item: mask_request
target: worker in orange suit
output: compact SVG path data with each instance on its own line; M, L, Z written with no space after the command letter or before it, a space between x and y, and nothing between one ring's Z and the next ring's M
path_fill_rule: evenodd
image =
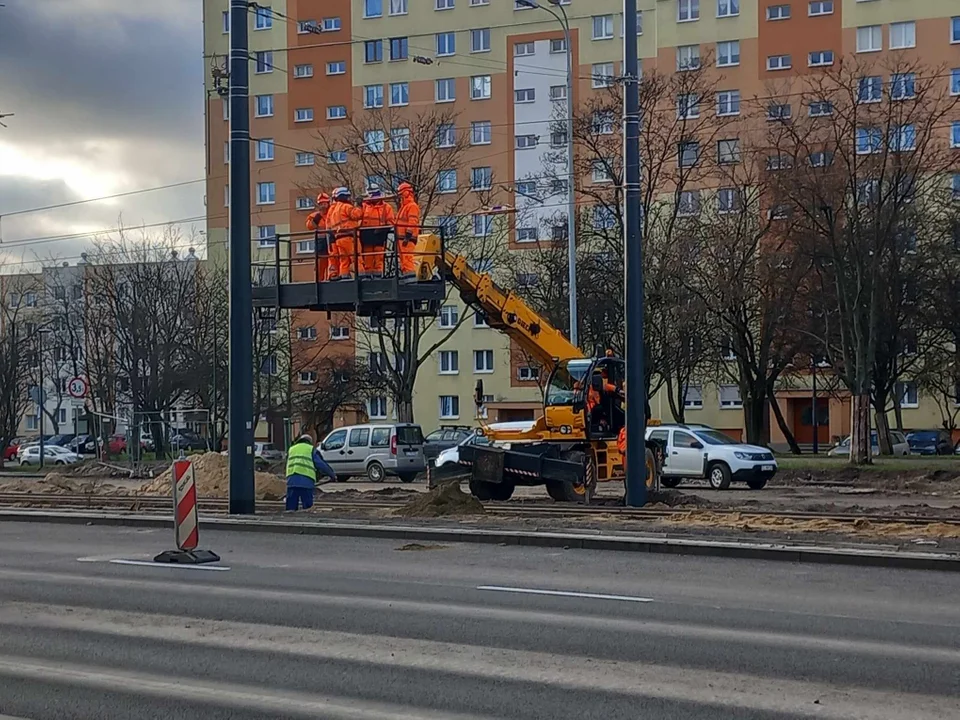
M415 197L413 186L409 182L404 182L399 185L398 190L400 201L397 216L397 222L396 239L398 250L401 275L406 276L414 275L416 271L416 256L415 252L418 237L420 233L421 211Z
M361 246L361 263L360 271L361 275L381 277L384 272L386 245L388 232L394 228L396 221L396 214L392 206L385 202L382 191L378 188L371 188L366 194L363 203L363 218L361 224L360 242ZM379 232L368 232L372 228L377 228Z
M330 209L328 213L327 224L329 229L334 232L338 261L338 279L352 279L355 269L354 264L358 229L363 218L363 209L352 204L350 190L345 187L339 187L334 190Z
M316 231L317 279L322 282L333 278L330 273L331 259L331 249L335 246L327 232L327 218L330 207L330 198L326 193L320 192L317 197L316 204L316 210L307 217L306 224L307 230Z

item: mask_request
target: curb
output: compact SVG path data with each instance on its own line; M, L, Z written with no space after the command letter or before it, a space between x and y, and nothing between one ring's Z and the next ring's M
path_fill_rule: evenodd
M766 543L657 537L653 536L591 534L532 531L518 531L359 524L334 522L308 523L275 520L201 517L201 528L208 531L258 532L323 536L466 543L590 550L620 551L824 564L959 572L960 554L946 553L929 553L791 544L771 542ZM154 528L174 528L172 519L160 516L111 514L106 513L15 510L0 510L0 521Z

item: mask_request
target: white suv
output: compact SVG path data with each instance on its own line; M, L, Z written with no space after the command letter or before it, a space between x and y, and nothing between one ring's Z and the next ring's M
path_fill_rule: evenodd
M777 464L773 454L768 448L740 443L718 431L700 426L674 425L663 425L647 427L646 438L660 443L666 449L661 483L666 487L676 487L685 478L707 479L712 488L720 490L727 489L732 481L745 482L752 489L762 489L777 470Z

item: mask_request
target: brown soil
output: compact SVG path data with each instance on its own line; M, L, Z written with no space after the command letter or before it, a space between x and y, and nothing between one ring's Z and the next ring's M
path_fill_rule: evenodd
M21 492L27 494L49 494L72 495L76 494L99 495L127 495L132 494L130 490L97 480L91 481L85 481L71 478L59 473L49 473L45 478L38 480L19 479L4 483L0 483L0 492Z
M444 484L425 493L421 493L405 505L395 511L395 515L403 517L432 517L481 515L485 513L483 505L475 498L461 490L459 483L453 482Z
M199 497L227 498L229 491L229 474L227 457L215 452L209 452L190 457L194 466L196 479L197 490ZM256 472L255 477L255 497L261 500L280 500L286 496L286 484L284 480L270 473ZM168 495L172 492L171 485L173 477L172 467L152 481L141 486L140 493L147 495Z
M943 493L960 492L960 463L953 463L951 467L931 469L874 468L864 469L848 466L799 470L781 469L776 476L774 483L781 486L832 484L848 484L854 486L875 488L885 491L915 492L920 493L939 492Z
M318 491L317 496L324 496L324 500L339 500L350 501L380 499L408 499L421 496L422 492L407 488L389 486L373 490L365 490L349 489L341 491Z

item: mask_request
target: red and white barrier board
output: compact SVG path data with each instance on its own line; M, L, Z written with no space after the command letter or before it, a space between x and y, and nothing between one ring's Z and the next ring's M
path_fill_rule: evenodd
M188 551L197 549L199 543L197 497L195 478L195 470L191 462L187 460L176 460L173 465L174 475L173 490L174 498L176 531L176 544L179 549Z

